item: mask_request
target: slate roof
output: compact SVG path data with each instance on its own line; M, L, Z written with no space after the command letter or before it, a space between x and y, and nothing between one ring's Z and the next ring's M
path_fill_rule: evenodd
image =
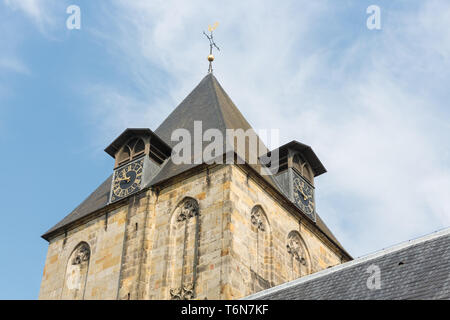
M416 239L412 240L358 259L321 271L249 296L244 299L252 300L387 300L428 299L450 299L450 228ZM367 272L368 267L373 265L378 266L380 271L381 288L372 290L367 287L368 278L373 275L373 271Z
M246 131L252 128L213 75L210 73L202 79L200 83L193 90L163 122L154 132L168 146L172 147L177 143L170 140L174 129L183 128L187 130L194 136L194 121L201 121L203 132L212 128L220 130L225 137L227 129L242 129ZM42 237L48 240L52 235L59 232L70 224L108 205L108 196L110 191L112 179L112 175L73 211L61 221L45 233ZM145 188L165 181L197 166L197 164L186 164L176 165L170 159L164 165L159 172ZM316 223L318 228L350 258L350 256L318 215ZM261 175L273 188L283 195L283 193L275 180L269 175ZM261 172L261 164L252 165L248 165L258 173ZM241 154L241 158L249 159L249 153L247 148ZM268 152L267 148L262 144L263 150L259 150L261 155ZM192 151L194 142L192 138ZM226 143L224 139L224 152ZM210 143L206 141L205 145Z
M114 158L116 153L123 145L126 142L132 137L137 136L135 135L147 136L151 138L151 144L156 145L159 150L165 155L170 156L171 152L171 148L157 135L151 130L147 128L127 128L124 132L109 145L104 151Z
M176 129L182 128L188 130L193 138L194 136L194 121L201 121L203 133L209 129L218 129L225 138L227 129L242 129L245 131L253 129L223 89L212 73L206 75L203 79L197 86L163 122L155 131L158 136L172 147L178 142L171 140L171 134ZM152 184L160 183L192 168L196 164L186 164L176 165L169 161L156 177L152 180ZM248 160L249 156L248 148L241 153L241 158ZM268 149L261 143L262 149L259 154L267 153ZM272 178L267 178L268 182L273 185L276 184ZM226 152L226 142L224 138L223 145L223 151ZM257 165L252 167L259 172L260 167ZM191 140L192 150L194 150L194 139ZM204 142L204 147L211 142ZM256 138L259 143L259 137L255 134Z
M67 226L76 221L85 217L94 212L107 206L109 200L109 196L111 188L112 178L112 174L92 193L78 206L69 214L54 226L42 235L42 238L49 240L53 233L57 233Z
M304 155L306 159L311 166L315 177L327 172L325 168L310 146L299 142L294 140L276 149L271 151L272 152L278 149L279 154L279 158L281 158L287 154L289 148L297 151ZM264 157L265 155L261 156Z

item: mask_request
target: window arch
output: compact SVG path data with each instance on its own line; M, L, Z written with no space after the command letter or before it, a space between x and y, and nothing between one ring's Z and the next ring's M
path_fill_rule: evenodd
M85 242L80 242L75 248L69 258L67 264L63 289L62 294L62 299L80 300L84 299L84 295L87 278L88 274L89 264L91 253L90 246Z
M287 235L286 249L288 257L288 264L290 271L290 279L288 280L293 280L302 276L306 275L310 273L310 260L308 251L306 245L298 231L294 230Z
M250 245L249 254L251 279L249 279L254 292L266 289L272 286L273 279L272 264L272 237L271 230L267 216L264 210L260 205L257 205L252 208L250 215L250 224L251 232L249 232L249 247Z
M305 178L312 184L313 184L313 179L314 175L310 166L306 160L299 154L295 154L293 158L293 165L301 175Z
M196 297L197 268L198 264L199 246L200 214L199 204L195 199L188 197L180 202L173 213L170 224L170 239L168 269L169 298L173 300L188 300Z
M124 163L130 160L131 156L131 151L130 149L126 144L121 150L119 153L118 158L118 163L119 165Z
M137 158L145 153L145 142L140 138L133 138L127 142L118 153L118 162L117 160L118 165L121 165L127 162Z
M135 157L140 156L143 152L144 154L145 148L145 144L143 140L142 139L138 139L134 147L133 153L133 157Z

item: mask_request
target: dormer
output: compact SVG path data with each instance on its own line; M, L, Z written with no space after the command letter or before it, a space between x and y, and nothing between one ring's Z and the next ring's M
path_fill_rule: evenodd
M278 152L278 157L273 157L272 163L269 163L274 179L288 198L308 216L311 220L315 221L315 208L316 206L314 194L314 178L326 172L325 168L316 155L310 146L301 143L296 141L292 141L270 152L261 158L267 157L270 158L274 153Z
M171 156L171 148L150 129L142 128L136 129L127 129L104 150L115 159L114 171L109 202L115 202L139 191L143 188L148 185L151 180L159 171L162 164Z
M115 164L114 169L115 169L144 155L147 155L155 164L160 165L171 155L171 148L151 130L146 128L128 128L105 149L108 154L115 159Z

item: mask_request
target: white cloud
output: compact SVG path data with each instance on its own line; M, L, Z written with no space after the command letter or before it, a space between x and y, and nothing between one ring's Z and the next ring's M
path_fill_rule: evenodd
M357 256L450 225L450 173L448 141L450 136L446 95L449 77L450 35L447 26L450 15L450 4L437 1L422 2L417 9L405 8L382 12L382 31L365 30L365 11L361 11L361 30L343 23L352 7L329 2L296 1L286 2L265 1L227 2L116 1L108 11L117 21L118 30L105 29L115 36L103 38L107 45L120 49L119 67L128 70L141 92L151 92L158 97L145 96L141 102L126 90L108 89L108 83L102 89L112 111L101 130L109 139L127 126L146 125L154 129L197 83L207 70L208 43L201 33L210 24L219 21L215 39L222 51L216 54L215 74L237 105L255 128L281 128L282 143L295 139L311 145L323 161L329 172L317 180L318 209L330 228L350 251ZM170 79L160 80L150 71L156 68ZM161 87L170 82L166 91L158 95L152 88ZM97 120L100 114L96 110L91 116Z
M47 25L53 24L53 17L50 13L50 8L48 0L4 0L4 4L13 10L19 10L26 14L30 18L31 18L42 31L45 27Z
M19 73L25 74L29 74L31 72L28 68L23 62L18 59L14 57L0 57L0 69L4 69Z
M117 135L127 128L146 127L156 127L158 124L155 120L154 114L158 108L162 109L164 105L158 106L158 102L156 99L151 106L148 103L140 101L133 96L121 94L119 89L115 88L107 87L100 85L95 85L85 89L84 95L95 97L92 101L92 106L90 106L90 113L91 124L97 128L98 138L93 141L90 151L98 152L103 155L103 148L118 136Z
M35 36L32 32L36 29L48 39L50 38L48 31L56 25L57 18L54 12L61 12L61 17L65 18L65 11L61 11L61 6L64 6L63 1L54 2L49 0L0 0L0 28L1 32L0 51L0 69L2 77L0 77L0 100L16 94L10 83L10 75L14 73L27 76L32 74L32 70L28 65L24 58L28 52L20 49L24 47L24 43L29 40L30 35ZM0 109L6 109L9 105L0 103ZM2 125L0 122L0 130ZM28 20L31 23L27 24Z

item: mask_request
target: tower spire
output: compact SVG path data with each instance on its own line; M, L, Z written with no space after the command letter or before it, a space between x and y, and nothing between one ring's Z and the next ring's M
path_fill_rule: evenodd
M208 31L210 32L209 36L204 30L203 33L206 36L210 43L210 50L209 54L207 58L209 62L208 74L213 72L212 65L213 60L214 62L214 57L212 53L213 47L214 47L219 51L220 51L219 47L215 44L213 37L213 32L217 27L219 23L217 22L216 21L213 25L213 26L208 25Z

